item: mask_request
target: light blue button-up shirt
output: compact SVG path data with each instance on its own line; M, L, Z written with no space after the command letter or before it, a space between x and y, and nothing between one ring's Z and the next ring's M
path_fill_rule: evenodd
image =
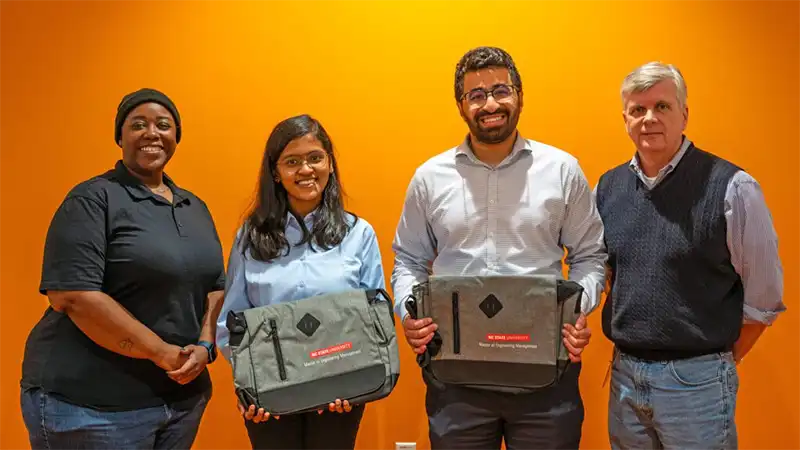
M298 300L316 295L352 289L386 289L379 247L375 233L371 225L363 219L358 219L339 245L327 250L316 248L312 250L308 244L296 245L302 238L302 229L293 214L287 214L286 236L291 248L288 254L267 262L252 259L249 250L245 256L241 250L241 228L229 255L224 301L217 323L216 343L220 351L226 359L230 360L229 333L226 327L226 319L229 311L242 311L250 308ZM312 230L314 217L314 212L304 218L307 229Z
M429 273L441 275L511 275L542 274L562 276L565 250L570 279L578 282L584 289L582 311L587 314L597 307L604 284L606 256L602 223L589 186L576 158L561 150L532 140L527 140L518 135L511 153L497 167L491 167L476 158L466 140L460 145L432 158L419 167L411 180L394 241L395 262L392 278L396 312L403 319L407 313L404 303L414 284L427 281Z
M771 215L759 185L753 177L741 169L733 175L727 186L724 201L724 213L726 221L727 244L731 257L731 264L742 279L744 290L744 323L772 324L779 313L783 312L786 308L782 301L783 293L783 274L781 261L779 256L777 235L773 225ZM652 178L646 176L642 170L635 154L628 165L649 189L653 188L674 170L692 143L688 138L684 137L681 147L669 163Z

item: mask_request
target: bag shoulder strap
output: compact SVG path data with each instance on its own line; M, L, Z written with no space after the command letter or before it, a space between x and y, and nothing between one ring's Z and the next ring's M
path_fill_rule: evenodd
M381 288L371 289L365 291L368 301L372 303L380 300L379 295L384 297L389 310L389 312L393 325L396 324L395 320L393 307L392 300L390 296L385 290Z

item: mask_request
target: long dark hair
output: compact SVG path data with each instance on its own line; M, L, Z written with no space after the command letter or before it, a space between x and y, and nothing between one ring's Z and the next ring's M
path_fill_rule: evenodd
M263 158L259 180L257 197L244 223L244 234L242 238L242 251L250 250L253 257L258 260L269 261L290 252L289 243L285 234L287 215L290 210L287 192L280 181L275 180L278 159L288 144L293 140L311 134L321 143L331 161L332 167L328 182L322 194L322 200L316 212L313 226L310 232L306 227L302 217L295 216L303 232L302 240L296 245L308 244L313 251L315 245L327 251L341 242L352 226L347 219L348 213L356 219L355 215L345 210L342 201L343 193L332 142L328 134L319 121L308 115L301 115L286 119L275 126L267 141Z

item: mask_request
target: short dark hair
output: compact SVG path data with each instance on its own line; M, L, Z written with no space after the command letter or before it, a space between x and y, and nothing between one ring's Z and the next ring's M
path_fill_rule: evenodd
M522 92L522 84L520 75L511 56L505 51L496 47L488 47L484 46L472 49L462 56L456 67L455 76L455 96L456 102L460 102L464 92L464 78L466 73L480 70L485 68L494 67L504 68L508 70L511 78L512 84L518 92Z
M275 126L267 141L263 157L259 181L257 198L244 223L244 232L241 238L242 253L249 249L253 258L263 261L269 261L289 252L289 243L286 237L287 213L290 212L288 194L280 181L275 180L278 159L290 142L296 139L310 134L320 142L331 161L333 169L322 195L322 200L317 211L312 230L307 230L302 217L297 217L304 236L297 245L308 244L313 251L315 245L326 250L340 244L354 222L348 220L348 214L357 220L355 215L344 210L342 197L343 193L332 142L328 134L320 122L308 115L301 115L286 119Z

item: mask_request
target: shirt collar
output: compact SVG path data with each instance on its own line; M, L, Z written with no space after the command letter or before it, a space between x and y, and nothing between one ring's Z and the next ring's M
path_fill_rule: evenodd
M317 208L308 214L303 218L303 222L308 230L312 229L316 217L318 213L319 209ZM297 229L301 229L300 225L297 218L291 211L287 211L286 220L287 227L292 227Z
M139 200L156 197L156 195L137 178L130 173L127 168L120 159L116 164L114 170L114 176L129 193L130 195ZM163 175L163 182L170 188L173 193L174 200L174 204L184 201L188 202L189 198L188 194L174 183L172 179L165 173Z
M506 158L500 165L506 164L513 160L522 152L526 152L531 153L533 150L528 140L523 137L519 131L516 131L516 138L513 145L511 153ZM470 144L470 135L468 134L459 146L456 147L456 157L463 155L467 157L474 162L481 163L479 159L475 156Z
M692 143L686 136L682 136L683 140L678 152L674 156L668 164L659 171L657 177L664 175L672 171L677 165L685 154ZM632 158L629 164L629 168L638 174L644 175L639 162L638 153L637 151Z

